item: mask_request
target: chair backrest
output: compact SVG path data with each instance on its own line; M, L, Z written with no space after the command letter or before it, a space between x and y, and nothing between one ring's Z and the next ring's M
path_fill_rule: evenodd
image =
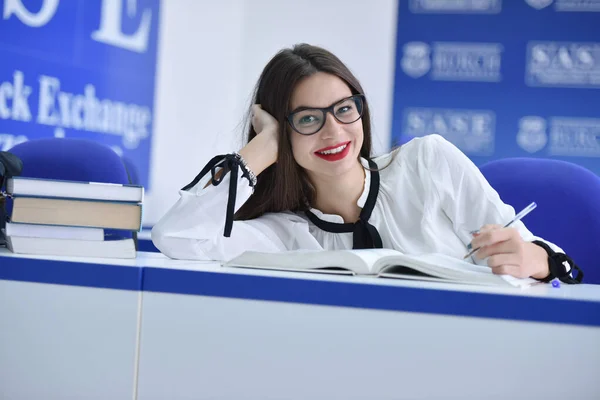
M600 178L587 169L575 164L558 160L535 158L508 158L492 161L481 166L480 170L504 202L514 207L517 212L534 200L537 204L537 209L524 218L523 222L533 234L553 242L564 250L584 272L584 283L600 284L600 263L597 255L600 250Z
M138 185L142 185L137 168L134 164L129 158L123 157L122 160L125 166L127 174L128 174L129 182L132 184Z
M23 163L23 168L21 176L25 177L49 179L125 184L130 183L125 165L120 156L109 147L100 143L90 140L71 138L45 138L28 141L18 144L8 151L19 157ZM117 234L122 237L136 237L136 235L126 231L110 231L111 234Z
M51 179L128 184L129 180L125 166L119 155L107 146L90 140L70 138L46 138L23 142L8 150L23 160L23 169L20 176Z

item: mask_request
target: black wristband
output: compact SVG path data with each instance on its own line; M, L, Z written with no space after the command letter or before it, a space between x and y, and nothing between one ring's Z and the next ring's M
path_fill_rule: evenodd
M578 284L582 282L583 276L583 272L570 257L565 254L555 252L549 245L542 241L537 240L532 242L533 243L543 248L548 253L548 262L550 273L545 279L537 279L542 282L549 282L556 278L558 278L561 282L569 284ZM574 277L570 275L573 271L577 271L577 276ZM564 263L566 260L571 268L568 270Z

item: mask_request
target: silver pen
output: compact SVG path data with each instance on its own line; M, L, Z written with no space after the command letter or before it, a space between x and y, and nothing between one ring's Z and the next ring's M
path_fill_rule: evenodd
M515 216L513 219L503 226L503 228L509 227L511 225L515 222L520 220L528 214L537 207L537 203L533 202L526 207L517 214ZM462 259L465 259L471 256L477 251L481 248L478 248L480 247L473 249Z

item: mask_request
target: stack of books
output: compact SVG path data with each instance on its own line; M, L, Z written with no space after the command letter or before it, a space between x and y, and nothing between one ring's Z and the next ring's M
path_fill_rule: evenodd
M136 258L136 247L131 233L141 230L144 187L136 185L109 184L19 177L13 177L6 182L6 192L12 199L12 211L4 231L7 246L11 252L25 254L115 258Z

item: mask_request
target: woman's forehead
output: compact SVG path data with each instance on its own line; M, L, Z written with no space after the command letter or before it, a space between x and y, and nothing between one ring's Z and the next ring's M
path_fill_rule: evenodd
M296 85L292 94L290 105L292 110L301 107L327 107L343 98L353 95L347 84L341 79L334 75L321 72L317 72L309 77L305 78Z

